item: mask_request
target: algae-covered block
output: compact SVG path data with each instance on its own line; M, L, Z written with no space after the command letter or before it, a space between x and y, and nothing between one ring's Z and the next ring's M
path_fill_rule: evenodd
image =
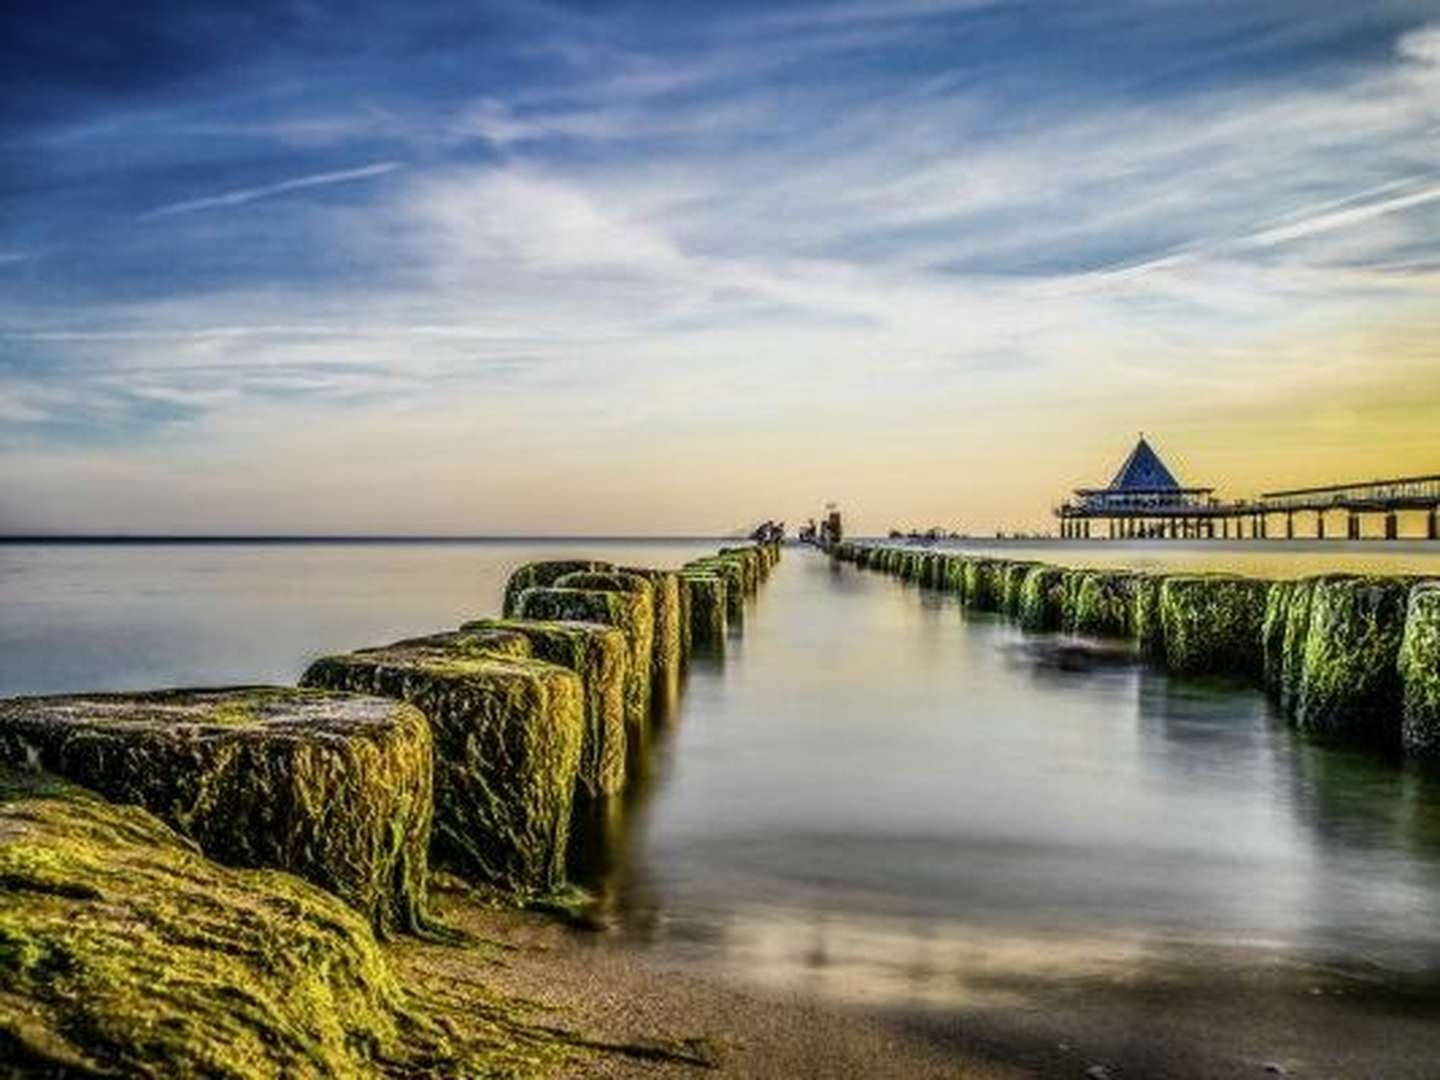
M964 592L966 606L981 611L998 611L1003 598L1003 573L997 560L982 558L974 558L967 561L964 573Z
M1002 574L1001 599L1001 610L1007 615L1018 618L1021 612L1024 584L1028 573L1037 564L1027 561L1006 562Z
M1402 743L1406 753L1432 759L1440 755L1440 582L1431 581L1415 586L1409 597L1405 630L1397 666L1403 687Z
M722 557L738 557L744 559L751 567L751 577L757 587L760 582L767 578L770 570L770 563L763 550L756 546L745 546L741 547L720 547L718 554Z
M505 616L510 617L517 613L520 594L527 588L551 586L561 577L571 573L590 571L606 571L614 568L612 563L592 560L550 560L529 563L521 566L512 573L507 581L502 610Z
M678 572L660 569L625 567L622 571L643 577L651 583L654 615L654 647L652 671L654 679L674 681L678 679L685 655L680 581Z
M1133 634L1135 582L1134 574L1121 571L1097 571L1086 571L1080 576L1072 607L1069 613L1069 630L1075 634L1104 638L1126 638Z
M695 649L713 649L723 647L727 632L727 582L717 574L686 570L681 572L681 581L687 601L691 642Z
M591 799L623 790L626 777L627 746L624 693L628 664L628 646L623 632L614 626L590 622L486 619L470 622L461 627L461 635L471 635L483 639L489 636L515 634L525 639L531 656L568 669L579 675L584 686L586 723L578 775L581 791Z
M430 727L417 709L381 698L286 688L260 687L14 699L0 703L0 761L13 765L36 764L118 802L146 807L197 844L210 858L233 866L278 868L304 877L350 903L382 932L420 929L424 923L428 848L432 815L432 744Z
M1133 586L1133 603L1131 619L1132 635L1142 656L1154 659L1163 658L1165 650L1164 641L1164 629L1160 611L1160 596L1165 576L1152 574L1135 574Z
M568 621L600 623L618 628L624 634L627 645L627 657L624 695L628 745L633 748L643 746L650 726L651 702L652 608L647 596L636 593L556 587L536 587L521 594L518 613L521 618L545 621Z
M365 919L329 893L287 873L222 867L141 807L118 805L46 776L0 774L0 1059L6 1076L261 1077L362 1077L388 1075L492 1075L506 1068L497 1048L493 1060L449 1061L445 1039L391 975Z
M303 685L364 692L399 699L415 705L428 717L433 734L435 813L431 853L436 860L463 875L520 893L556 889L564 880L564 857L585 730L583 686L575 672L540 660L494 655L442 655L433 650L393 647L326 657L313 663L302 678Z
M1263 670L1262 628L1268 583L1236 576L1178 575L1165 578L1160 590L1159 605L1164 638L1164 658L1169 669L1180 674L1223 673L1259 678Z
M1352 734L1383 743L1400 743L1401 684L1398 668L1401 642L1405 628L1409 581L1395 578L1334 576L1315 580L1295 717L1300 729L1315 732Z
M964 591L965 557L957 555L945 555L941 571L941 588L948 592L954 593L963 598Z
M1035 565L1027 568L1021 592L1019 619L1023 629L1033 632L1051 632L1063 629L1065 618L1065 577L1063 569L1053 566Z
M1283 711L1293 718L1298 705L1306 644L1308 638L1313 595L1317 578L1310 578L1291 582L1286 599L1285 623L1281 643L1280 669L1278 673L1279 702Z
M732 621L739 621L743 619L746 590L746 577L743 563L736 560L717 557L708 557L687 563L683 569L713 574L721 577L726 582L727 608L727 617Z
M613 592L636 596L642 600L642 617L636 621L637 648L643 651L648 667L648 676L645 680L646 694L653 696L658 688L665 685L657 676L678 667L678 656L666 650L678 650L678 641L665 642L657 631L657 612L656 589L648 577L631 572L618 570L607 572L583 572L564 576L556 581L555 587Z
M1283 680L1284 664L1284 641L1291 597L1295 589L1295 581L1274 581L1269 587L1267 594L1264 620L1262 628L1264 675L1266 689L1278 699Z
M741 567L742 577L742 587L746 595L753 595L758 592L761 577L758 559L754 557L752 552L745 550L732 550L727 553L722 552L710 558L732 563Z

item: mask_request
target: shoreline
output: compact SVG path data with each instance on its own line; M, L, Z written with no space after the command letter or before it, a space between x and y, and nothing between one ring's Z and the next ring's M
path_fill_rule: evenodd
M1433 1074L1433 1035L1440 1011L1423 978L1411 987L1368 974L1252 948L1190 948L1176 943L1155 966L1103 973L1085 970L1041 979L995 973L996 1004L976 1007L841 1001L797 989L765 988L679 964L612 935L576 928L536 912L491 907L458 891L437 896L445 919L477 942L462 948L401 940L384 947L399 978L423 982L469 977L485 988L527 1003L537 1021L584 1043L583 1056L556 1074L586 1080L631 1077L839 1078L857 1077L1010 1079L1024 1077L1144 1077L1153 1080L1211 1080L1230 1077L1385 1077L1420 1080Z

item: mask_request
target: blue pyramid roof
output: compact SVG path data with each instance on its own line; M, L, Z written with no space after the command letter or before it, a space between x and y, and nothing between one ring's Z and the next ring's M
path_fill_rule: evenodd
M1110 485L1110 491L1145 491L1149 492L1179 490L1181 485L1142 435Z

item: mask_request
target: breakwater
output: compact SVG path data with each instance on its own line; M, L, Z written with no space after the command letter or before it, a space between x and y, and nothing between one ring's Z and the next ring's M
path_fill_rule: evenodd
M1373 744L1424 760L1440 757L1440 582L1420 577L1328 574L1292 581L1273 581L1230 574L1191 574L1060 567L1041 562L852 542L835 547L834 558L958 595L967 608L1010 616L1025 630L1127 640L1149 661L1180 675L1222 674L1263 685L1298 730Z
M447 940L428 908L431 871L441 868L499 899L546 900L565 891L573 824L623 790L657 716L651 704L674 687L692 653L718 649L780 554L775 546L727 549L676 571L594 564L529 563L513 574L500 617L467 620L460 628L320 658L298 685L11 699L0 704L0 1056L42 1070L118 1071L138 1075L370 1075L451 1063L455 1068L521 1074L552 1059L552 1037L494 1010L474 1054L457 1045L423 999L396 986L376 942L407 932ZM185 993L155 994L153 986L182 982Z

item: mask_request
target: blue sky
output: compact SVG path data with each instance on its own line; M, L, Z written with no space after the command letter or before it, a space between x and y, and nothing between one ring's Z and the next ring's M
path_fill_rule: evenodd
M1351 4L1265 0L848 0L799 4L6 4L0 26L0 530L691 532L802 512L837 497L864 522L1040 527L1056 494L1107 477L1139 427L1155 433L1190 478L1246 489L1381 470L1440 471L1431 417L1440 393L1440 1Z

